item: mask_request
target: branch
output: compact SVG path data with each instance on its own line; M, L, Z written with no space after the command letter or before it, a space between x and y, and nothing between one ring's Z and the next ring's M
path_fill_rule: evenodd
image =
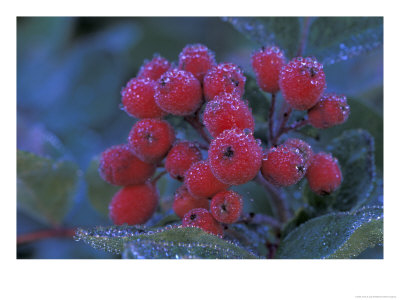
M156 177L151 180L151 181L154 185L163 175L167 174L167 171L163 170L165 171L160 172Z
M281 123L278 130L276 134L271 142L272 146L276 145L286 126L286 124L292 112L292 108L290 107L288 107L284 113L282 118Z
M32 233L22 234L17 237L17 245L29 243L48 238L54 238L59 237L72 238L75 234L75 229L68 228L68 229L59 228L57 229L50 229L34 232Z
M211 141L204 128L203 124L200 122L198 113L195 114L197 115L189 116L185 116L184 119L186 121L200 134L205 141L209 144Z
M258 214L250 213L241 217L237 222L241 223L250 224L267 225L271 227L279 229L282 226L281 222L273 217L266 215L262 214Z
M272 207L274 210L279 219L282 223L286 222L291 216L292 215L290 211L289 206L286 200L281 195L278 188L273 185L266 180L264 178L261 174L260 171L257 176L253 180L257 183L259 184L269 193Z
M269 111L269 118L268 122L269 132L269 136L268 140L269 142L273 140L274 136L273 126L274 122L273 121L273 117L275 109L276 101L276 95L277 94L273 93L271 95L271 103Z
M305 126L309 124L309 121L307 119L303 119L294 123L287 127L286 127L282 130L282 134L285 133L290 132L288 131L296 130Z

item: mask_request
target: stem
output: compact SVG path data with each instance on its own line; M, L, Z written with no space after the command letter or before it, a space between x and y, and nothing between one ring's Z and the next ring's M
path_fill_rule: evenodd
M282 134L294 130L301 128L309 124L309 121L305 119L301 120L291 124L290 126L283 128L282 133Z
M167 174L167 171L164 171L160 172L154 179L153 178L151 182L154 184L164 175Z
M199 119L199 115L197 112L196 115L192 116L185 116L184 119L186 121L200 134L205 141L209 144L211 141L209 137L206 132L205 133L204 127L201 123Z
M274 136L273 123L274 125L273 118L274 113L275 109L276 99L276 95L277 94L273 93L271 95L271 105L269 111L269 117L268 124L269 130L269 136L268 140L269 142L273 140Z
M292 112L292 108L290 107L288 107L283 115L283 117L280 125L278 130L276 134L271 142L272 146L277 145L277 143L280 137L283 133L286 126L286 124Z
M275 228L279 229L282 225L281 222L273 217L266 215L262 214L258 214L250 213L240 217L242 218L237 221L242 223L251 224L264 224L269 226Z
M270 194L271 198L271 204L279 219L282 223L286 222L291 216L291 213L287 201L280 195L279 190L279 189L274 186L266 180L264 178L261 174L259 172L254 181L259 184Z
M309 17L304 17L301 36L298 49L296 56L302 56L304 52L306 45L308 37L309 30L311 22L311 18Z
M71 228L67 229L60 228L56 229L50 229L34 232L32 233L22 234L17 237L17 245L34 242L42 239L59 237L72 238L75 234L75 229L71 229Z

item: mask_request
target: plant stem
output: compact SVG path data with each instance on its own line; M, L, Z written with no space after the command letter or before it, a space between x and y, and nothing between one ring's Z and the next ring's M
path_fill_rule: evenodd
M154 178L153 178L151 182L154 184L164 175L167 174L167 170L166 172L165 170L161 172Z
M240 217L242 218L237 221L242 223L251 224L264 224L269 226L275 228L279 229L282 225L281 222L273 217L267 215L261 214L256 214L250 213Z
M209 144L211 140L204 129L204 127L201 123L199 119L199 116L198 111L195 115L191 116L185 116L184 119L186 121L200 134L205 141Z
M301 120L291 124L291 125L286 127L282 129L282 134L288 132L292 130L295 130L303 127L309 124L309 121L305 119Z
M275 109L276 101L276 95L277 94L273 93L271 95L271 103L269 111L269 115L268 118L269 118L268 122L269 132L269 136L268 141L270 142L273 140L274 136L274 132L273 128L274 122L273 118Z
M272 146L276 145L286 126L286 124L292 112L292 108L290 107L288 107L284 113L278 130L271 142Z
M17 238L17 245L34 242L42 239L59 237L72 238L75 234L75 229L68 228L68 229L61 228L57 228L55 229L51 229L43 230L31 233L23 234L19 235Z
M266 180L264 178L261 174L259 172L254 181L259 184L268 192L270 196L272 208L273 208L280 221L280 222L284 223L285 222L291 217L291 213L287 201L281 195L278 188L274 186Z
M311 22L311 18L309 17L304 17L302 26L301 39L300 37L299 45L296 56L302 56L306 47L308 36L309 31Z

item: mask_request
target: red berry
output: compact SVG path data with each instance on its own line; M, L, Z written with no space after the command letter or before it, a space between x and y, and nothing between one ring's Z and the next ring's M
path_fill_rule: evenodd
M206 100L209 101L215 97L223 92L239 94L237 95L240 97L244 94L244 90L246 79L241 69L237 66L231 63L224 63L213 66L207 73L204 78L203 87L204 95Z
M222 225L217 222L213 217L210 212L203 208L195 208L186 213L182 221L183 227L196 227L200 228L205 231L212 234L222 236L223 234L223 229Z
M306 165L304 160L299 150L285 145L280 145L280 146L269 149L263 158L261 171L264 178L273 184L279 186L288 186L292 185L296 183L302 179L306 172Z
M225 130L235 128L243 130L244 129L250 129L252 133L254 130L254 120L250 109L238 96L226 93L222 93L214 98L212 101L207 102L203 117L204 125L213 137L217 136Z
M123 186L143 183L154 174L157 166L142 161L136 157L127 145L118 145L110 148L103 152L100 159L99 172L101 177L110 184Z
M241 214L243 205L242 201L242 197L237 193L233 191L223 191L213 196L210 206L210 211L214 218L218 221L222 223L229 224L236 222L239 218Z
M302 156L304 160L306 168L310 165L312 157L314 154L312 149L310 145L301 139L291 138L284 142L285 145L297 149Z
M166 158L165 164L165 168L172 178L179 180L183 180L186 172L194 162L201 161L202 157L200 149L193 143L188 141L182 141L176 143L171 149L168 154Z
M267 48L263 47L252 55L252 66L255 73L259 87L263 90L270 93L275 93L279 91L279 74L282 67L285 63L285 58L283 52L279 48L275 47L269 47Z
M157 105L154 98L156 82L147 78L132 78L127 84L125 88L121 91L122 99L122 104L126 112L130 115L137 118L159 118L166 114Z
M158 162L165 157L172 145L175 139L174 131L170 124L164 120L154 119L144 119L137 122L133 127L129 134L129 145L134 152L141 160L152 163Z
M253 179L257 174L261 166L262 154L262 150L259 144L254 138L251 132L244 131L237 129L232 129L230 130L226 130L210 143L210 147L208 152L210 165L213 174L221 181L230 185L238 185L243 184Z
M158 55L155 55L151 61L145 61L143 65L141 67L137 75L137 77L144 78L148 78L154 80L158 80L161 76L163 74L169 69L171 65L170 64L166 59Z
M205 45L199 44L193 45L187 45L179 55L179 68L186 71L190 72L201 82L203 81L203 77L207 72L215 63L215 59L214 55Z
M207 161L198 161L200 162L193 163L186 173L184 181L187 188L190 193L195 197L211 197L217 193L228 188L230 186L223 183L218 180L213 174Z
M146 222L151 218L155 211L158 203L158 193L154 185L148 182L140 185L132 185L124 187L115 194L109 206L109 215L114 224L119 225L125 224L132 225L142 224Z
M317 128L323 129L344 123L348 118L350 111L350 107L347 103L347 98L344 96L340 96L333 94L329 94L327 95L323 95L316 105L308 111L308 118L311 125Z
M322 153L322 152L313 156L311 164L307 171L306 176L311 190L320 195L328 195L337 189L340 185L342 180L342 176L339 165L337 159L330 154Z
M155 97L155 100L158 106L163 110L174 115L178 115L183 116L192 114L200 107L202 100L202 92L200 82L196 79L192 73L182 70L174 69L164 73L157 82Z
M292 108L299 110L308 110L316 104L321 96L326 86L325 77L322 64L318 63L314 58L306 57L308 58L296 57L286 65L282 67L279 77L279 85L285 100Z
M185 185L182 185L175 193L173 205L173 209L176 214L177 215L181 218L183 218L186 213L191 210L197 208L201 208L208 209L209 207L209 200L206 198L196 198L191 195L188 191Z

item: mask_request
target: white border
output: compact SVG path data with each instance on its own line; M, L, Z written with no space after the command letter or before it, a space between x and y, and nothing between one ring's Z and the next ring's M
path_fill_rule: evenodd
M2 2L1 23L2 56L1 79L3 112L1 120L1 134L3 146L1 154L2 186L6 193L2 193L1 244L1 293L4 299L162 299L254 299L355 299L355 296L400 296L398 285L399 250L398 233L399 198L397 189L399 177L398 142L399 93L397 89L399 77L398 54L399 50L398 35L399 24L396 6L383 1L235 1L133 1L20 1L6 4ZM164 16L204 16L271 15L290 16L306 15L361 16L384 16L385 36L385 110L385 260L297 261L246 261L162 261L156 260L138 261L38 260L34 261L16 260L15 233L15 177L16 114L16 16L34 16L46 15L69 16L121 16L125 15Z

